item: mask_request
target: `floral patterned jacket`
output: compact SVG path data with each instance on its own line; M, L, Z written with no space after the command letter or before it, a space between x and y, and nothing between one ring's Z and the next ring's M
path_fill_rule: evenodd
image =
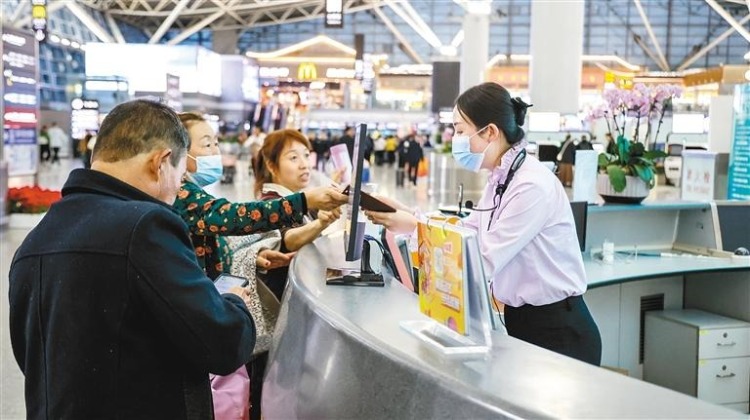
M303 193L294 194L277 200L235 203L222 198L215 198L191 181L184 181L173 206L188 226L198 262L210 278L215 279L220 273L229 273L232 265L232 256L224 236L246 235L273 230L302 223L303 215L307 213L306 200Z

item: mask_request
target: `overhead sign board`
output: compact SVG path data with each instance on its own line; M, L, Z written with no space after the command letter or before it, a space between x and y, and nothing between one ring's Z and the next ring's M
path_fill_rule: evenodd
M343 0L326 0L325 17L325 28L343 28Z

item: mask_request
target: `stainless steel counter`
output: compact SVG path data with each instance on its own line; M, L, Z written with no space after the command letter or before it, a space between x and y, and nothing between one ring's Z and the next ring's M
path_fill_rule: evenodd
M539 418L546 417L591 418L744 418L741 414L671 391L567 358L498 333L493 336L493 349L484 356L472 358L453 358L442 355L400 327L399 322L426 319L419 311L417 297L397 283L387 280L384 288L333 287L324 285L325 268L339 266L344 259L342 242L339 238L319 238L314 244L303 248L294 259L265 379L263 402L264 417L270 419L313 418L406 418Z

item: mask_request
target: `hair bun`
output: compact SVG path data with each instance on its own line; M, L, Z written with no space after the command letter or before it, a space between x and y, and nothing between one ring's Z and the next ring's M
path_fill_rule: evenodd
M527 111L528 108L533 106L533 105L525 103L520 97L516 97L511 99L511 103L514 109L515 121L519 127L524 125Z

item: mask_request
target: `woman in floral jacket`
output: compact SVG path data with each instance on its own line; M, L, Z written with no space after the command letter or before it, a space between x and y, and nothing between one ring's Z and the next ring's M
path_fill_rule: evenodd
M197 259L210 278L215 279L220 273L229 273L232 263L232 256L224 237L271 231L299 224L307 212L314 209L331 210L347 202L347 197L330 187L315 188L302 193L292 194L277 200L234 203L222 198L216 198L204 191L204 187L220 180L223 171L216 133L201 115L193 113L181 113L180 118L188 132L190 140L187 162L187 173L174 205L189 228ZM267 269L287 265L291 256L267 249L258 254L257 266Z

